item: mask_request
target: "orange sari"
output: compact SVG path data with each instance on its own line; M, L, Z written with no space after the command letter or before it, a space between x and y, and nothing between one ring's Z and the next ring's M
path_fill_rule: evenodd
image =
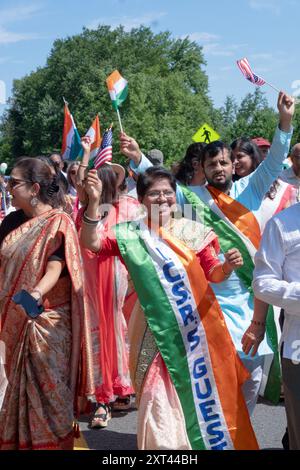
M2 243L0 276L1 290L0 297L1 325L0 340L5 349L5 380L0 381L0 396L2 400L0 404L0 449L73 449L73 432L74 404L79 393L91 393L92 385L89 379L89 362L90 358L88 338L83 342L87 329L84 317L82 266L78 241L74 225L68 215L59 210L54 209L29 220L8 234ZM30 291L44 275L46 265L50 256L57 250L63 242L65 247L65 260L70 274L59 279L54 288L43 298L44 312L35 319L31 319L22 308L11 300L13 295L22 289ZM84 372L82 381L79 375L79 370Z
M127 270L117 257L93 253L86 249L82 248L82 253L86 283L87 309L90 320L93 355L93 380L95 384L95 392L90 400L108 404L118 397L124 397L134 393L130 378L128 363L127 325L122 311L128 285L127 280ZM109 231L111 227L120 222L134 219L140 208L138 201L128 196L122 196L116 204L112 207L104 221L100 230ZM80 232L84 208L81 208L75 224Z

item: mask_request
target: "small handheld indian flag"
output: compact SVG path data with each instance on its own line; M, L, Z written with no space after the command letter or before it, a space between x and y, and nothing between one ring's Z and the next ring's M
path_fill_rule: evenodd
M91 160L95 158L99 151L101 144L101 138L100 127L99 116L97 115L88 131L87 130L86 136L89 136L91 140L91 147L90 158Z
M120 107L127 97L128 93L128 83L120 74L117 69L107 77L106 81L108 89L112 102L113 107L116 111L118 116L121 132L123 132L123 130L119 111L119 107Z
M79 134L72 115L69 110L68 104L64 99L64 122L62 142L62 147L61 154L63 160L76 160L80 154L82 150L80 135Z

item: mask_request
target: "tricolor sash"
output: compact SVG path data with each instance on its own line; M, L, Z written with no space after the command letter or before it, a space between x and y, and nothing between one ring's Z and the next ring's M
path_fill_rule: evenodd
M237 449L258 449L257 443L240 386L249 376L236 352L225 323L221 310L213 292L209 286L196 255L180 241L161 229L159 235L152 233L142 221L116 225L115 230L119 249L132 279L148 324L174 385L184 413L186 430L192 449L222 450Z
M213 191L213 198L211 195L211 188L202 187L201 199L194 193L182 185L181 189L186 199L196 212L205 225L212 227L218 236L221 249L224 253L233 248L238 248L243 257L244 265L235 272L253 296L252 284L254 265L254 257L260 236L258 223L252 213L243 205L226 195L220 195L218 191ZM279 402L281 380L277 332L274 317L273 307L269 306L266 324L266 331L268 342L273 352L272 360L267 359L264 368L264 375L260 392L265 398L275 403ZM252 231L251 237L249 234L249 226Z

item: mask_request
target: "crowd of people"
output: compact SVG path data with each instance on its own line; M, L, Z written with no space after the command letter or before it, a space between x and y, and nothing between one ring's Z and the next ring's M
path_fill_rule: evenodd
M8 178L1 177L0 276L0 449L72 449L78 426L76 419L82 413L89 413L91 428L105 428L112 417L112 410L128 410L133 406L138 408L138 449L254 449L259 447L250 421L259 395L276 403L283 392L286 408L289 449L300 449L300 325L298 305L300 293L297 270L299 243L300 143L290 148L295 100L280 91L278 99L279 124L275 131L272 144L263 137L239 137L229 146L222 141L190 144L182 160L166 170L163 153L156 148L143 155L137 141L123 132L120 136L120 151L130 161L127 168L109 161L96 170L91 168L89 136L82 139L83 155L81 161L63 162L59 154L18 158Z

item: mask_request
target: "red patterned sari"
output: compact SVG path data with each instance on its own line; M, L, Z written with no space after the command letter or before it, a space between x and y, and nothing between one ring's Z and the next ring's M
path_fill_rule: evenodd
M95 254L86 249L82 248L86 284L87 304L88 315L90 319L93 357L93 380L95 384L95 392L91 397L92 401L109 404L118 397L124 397L134 393L130 378L128 362L127 326L122 309L128 286L127 277L127 270L117 257ZM118 222L135 219L140 207L139 201L123 195L110 211L99 229L104 231L108 230ZM78 213L76 224L80 232L84 207Z
M90 393L93 385L88 381L90 367L86 366L89 362L88 342L82 343L86 332L84 314L82 270L78 241L74 225L68 215L59 210L54 209L36 218L32 218L8 234L2 244L0 278L1 287L0 298L1 326L0 341L5 350L5 379L0 380L0 449L73 449L73 428L74 406L79 390L79 370L84 373L84 384L81 380L81 392ZM48 259L62 243L65 247L65 258L69 275L60 278L54 288L43 298L44 312L35 319L30 319L22 308L11 300L13 295L22 289L30 291L44 275Z

